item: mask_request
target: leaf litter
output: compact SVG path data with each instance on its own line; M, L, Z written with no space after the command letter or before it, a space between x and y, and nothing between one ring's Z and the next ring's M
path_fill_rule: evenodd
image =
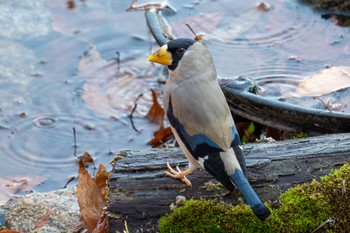
M82 161L79 161L79 182L77 186L77 195L78 201L80 208L81 216L87 228L88 232L99 233L106 232L107 224L105 208L107 204L106 199L107 190L106 183L108 179L109 174L103 164L99 165L95 178L92 178L88 173Z
M153 103L151 107L146 116L147 119L151 122L155 124L159 125L159 129L154 133L154 137L147 143L153 147L159 147L169 140L169 139L173 138L173 134L170 127L164 127L165 112L163 107L160 104L158 100L157 92L153 89L151 89L152 95Z

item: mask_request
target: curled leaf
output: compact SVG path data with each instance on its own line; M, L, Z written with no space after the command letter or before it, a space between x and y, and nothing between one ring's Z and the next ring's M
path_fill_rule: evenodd
M106 186L109 175L109 174L103 164L100 164L98 168L98 170L96 174L95 181L96 184L98 188L99 189L101 190L101 194L104 196L106 195L106 190L107 190Z
M77 193L78 201L80 208L81 216L89 232L94 232L95 228L100 228L97 223L101 222L101 218L104 218L104 212L103 208L106 206L106 202L105 198L103 194L105 186L101 187L103 185L98 185L96 181L98 179L93 179L88 173L82 161L79 161L79 182L77 188ZM99 232L107 232L105 231L96 231ZM101 172L102 175L104 172Z
M161 129L156 132L154 138L149 141L148 144L149 144L153 147L158 147L170 138L173 134L170 127L166 127Z
M89 165L90 164L94 164L94 160L92 156L87 152L84 152L82 156L81 154L78 158L78 162L80 163L81 161L84 165L85 166Z

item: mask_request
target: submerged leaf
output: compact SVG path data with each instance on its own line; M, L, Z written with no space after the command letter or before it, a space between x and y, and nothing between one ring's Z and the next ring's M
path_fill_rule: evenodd
M12 195L22 192L29 191L43 182L48 178L44 176L16 176L14 177L6 177L0 178L0 205L4 204L10 199Z
M160 105L158 101L158 97L156 91L153 89L151 89L152 95L153 103L149 111L146 116L149 121L159 125L160 125L161 128L163 125L165 112L161 105Z
M350 67L342 66L337 67L333 67L319 71L319 72L307 78L299 84L298 94L304 96L320 96L345 88L350 87Z

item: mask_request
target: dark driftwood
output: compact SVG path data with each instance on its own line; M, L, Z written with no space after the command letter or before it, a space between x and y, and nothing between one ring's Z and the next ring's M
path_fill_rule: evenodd
M283 130L290 131L298 131L307 132L312 135L318 135L326 133L341 133L350 132L350 113L332 112L327 110L323 110L307 108L280 101L270 99L253 93L257 87L253 80L240 77L239 78L230 80L219 80L222 89L226 97L228 103L233 113L264 125Z
M169 206L178 195L184 195L187 199L200 197L221 199L228 202L237 203L241 194L237 192L229 193L223 188L219 190L209 191L203 186L207 181L215 181L207 172L199 170L188 177L192 181L193 187L187 187L179 181L164 176L163 172L166 168L166 161L173 165L178 165L182 168L187 167L187 161L180 150L176 149L161 149L142 151L127 151L121 153L122 159L116 162L109 178L109 195L108 199L109 225L109 232L123 231L125 219L131 232L157 232L157 223L159 218L170 211ZM279 194L295 184L309 181L328 173L350 159L350 134L334 134L308 138L276 142L247 144L243 146L246 156L249 179L260 197L265 201L278 199Z
M350 1L348 0L305 0L305 2L310 2L313 6L313 7L317 9L334 10L350 10Z

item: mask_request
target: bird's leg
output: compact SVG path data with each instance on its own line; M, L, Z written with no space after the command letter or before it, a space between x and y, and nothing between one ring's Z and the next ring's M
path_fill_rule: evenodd
M166 175L176 179L180 179L183 182L188 186L192 186L191 182L185 176L194 172L189 169L185 170L186 171L181 171L179 167L177 165L176 167L177 171L175 171L167 162L167 168L168 168L170 172L166 171L165 172Z

